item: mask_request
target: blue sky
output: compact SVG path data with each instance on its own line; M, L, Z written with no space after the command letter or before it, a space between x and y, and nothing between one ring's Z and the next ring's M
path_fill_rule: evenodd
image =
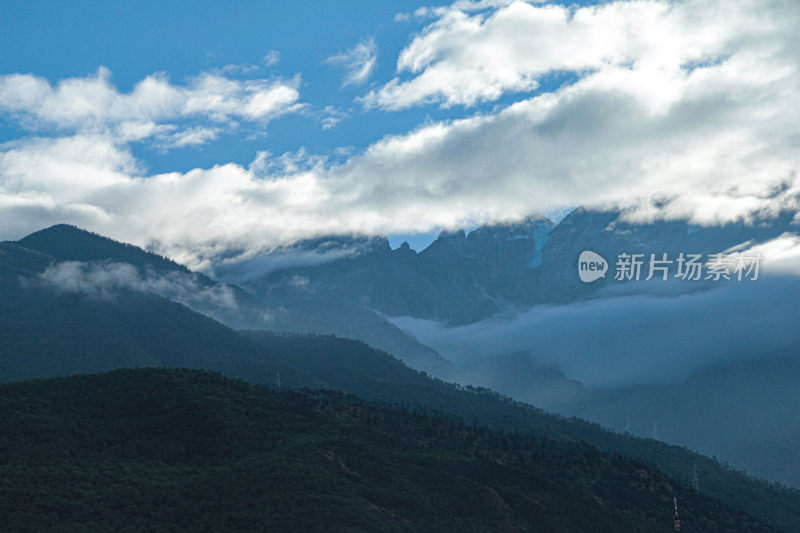
M517 219L535 213L562 213L573 206L618 203L632 207L633 218L680 217L707 224L790 202L797 168L796 53L793 36L798 28L798 5L774 0L727 3L714 0L583 2L461 1L440 2L4 2L0 44L0 238L16 238L50 223L70 222L176 256L196 266L232 250L257 252L298 239L329 233L389 233L395 246L406 237L419 249L441 228ZM784 194L768 197L779 184Z
M394 70L394 59L408 40L410 32L421 28L421 23L393 21L396 13L419 8L419 2L239 2L10 2L4 6L6 21L0 39L2 73L29 72L55 81L92 74L102 65L112 70L114 83L121 92L130 91L135 83L154 72L165 72L177 84L200 73L234 64L250 64L263 67L257 75L291 77L300 73L302 98L312 106L311 115L330 105L348 113L364 86L342 87L342 71L324 60L353 46L366 37L373 36L382 48L374 77L389 78ZM289 116L268 126L269 137L251 140L231 134L213 145L161 153L141 149L136 153L155 171L184 170L225 160L247 164L258 150L267 149L278 154L304 146L314 153L328 153L338 146L362 147L387 133L403 133L426 117L418 110L402 114L379 112L363 113L359 110L333 130L322 131L317 116ZM270 67L263 64L264 55L273 49L279 53L279 61ZM3 136L6 140L21 133L6 121Z

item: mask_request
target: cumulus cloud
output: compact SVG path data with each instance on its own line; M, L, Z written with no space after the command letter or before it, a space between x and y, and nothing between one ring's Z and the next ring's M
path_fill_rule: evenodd
M361 41L354 47L343 53L337 54L330 57L325 61L328 63L341 66L345 72L343 86L365 83L369 78L374 70L377 62L377 46L373 38L370 37Z
M282 115L299 111L303 106L299 101L299 78L289 80L279 79L234 80L221 75L206 73L197 76L184 86L173 85L165 74L154 74L138 82L129 93L122 93L112 84L110 71L102 66L94 76L62 80L55 87L46 79L29 74L15 74L0 76L0 111L17 119L23 128L33 131L41 131L54 128L63 131L97 134L107 132L120 142L129 142L154 137L166 146L183 146L203 143L214 138L221 125L230 125L238 121L254 121L262 124ZM216 127L202 127L184 122L199 119L211 121Z
M636 72L635 84L650 96L670 100L681 77L700 65L727 60L731 55L759 53L753 47L767 49L775 44L776 21L759 16L764 9L785 9L786 3L745 1L732 3L712 0L690 0L682 2L649 1L629 2L612 2L581 8L556 5L536 5L526 2L459 2L449 7L423 11L438 14L437 20L425 28L401 54L397 62L398 73L410 73L411 79L395 78L383 87L369 93L364 100L368 106L396 109L433 102L446 106L466 105L495 100L507 92L531 91L537 89L542 78L550 74L568 72L601 76L619 70ZM797 22L782 21L783 31L794 31ZM498 9L485 11L486 7L498 5Z
M625 215L640 222L659 218L685 218L696 224L714 224L798 206L800 155L800 57L795 31L800 25L800 5L792 2L686 2L610 2L590 8L483 4L478 11L452 7L428 15L437 18L403 52L399 61L420 74L396 85L423 87L422 97L397 102L433 99L445 105L475 102L540 80L539 74L577 68L575 81L557 88L545 88L511 105L451 120L429 121L404 134L387 136L342 161L331 161L302 149L283 155L258 154L251 165L228 164L148 176L119 137L91 128L97 124L126 124L127 138L174 134L167 117L201 115L222 129L228 121L266 119L299 106L296 89L285 81L237 81L207 74L180 88L157 76L142 81L131 93L119 94L102 74L85 80L67 80L55 86L28 74L2 77L3 112L34 123L47 120L70 130L59 138L26 138L0 146L0 233L13 239L53 221L69 222L167 254L198 269L233 250L267 251L296 240L328 234L426 231L438 227L468 226L478 221L508 220L576 205L618 202L636 206ZM415 81L441 67L470 73L475 86L446 78L439 86ZM183 129L173 142L198 142L214 133ZM534 58L528 58L525 38L539 44ZM103 105L84 95L95 91ZM47 113L59 101L65 108ZM465 57L462 46L475 53ZM610 36L608 44L594 42Z

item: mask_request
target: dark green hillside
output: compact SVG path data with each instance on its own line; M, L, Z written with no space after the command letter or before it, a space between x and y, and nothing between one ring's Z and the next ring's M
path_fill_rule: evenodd
M16 278L20 276L26 276L42 272L53 260L51 256L8 242L0 242L0 283L6 284L11 281L17 282Z
M751 478L712 459L679 446L669 445L656 440L639 438L608 431L596 424L573 418L569 419L548 413L527 404L513 401L488 389L456 386L428 377L407 367L387 354L375 350L360 342L330 337L279 335L263 332L247 332L249 336L263 344L274 359L295 365L321 377L328 386L367 398L461 419L470 424L495 430L575 443L586 442L603 451L621 454L658 467L669 475L688 484L688 474L693 467L697 469L704 493L748 512L785 531L800 532L800 491Z
M48 257L3 242L0 252L0 382L142 366L163 366L213 369L230 376L260 382L273 382L278 371L287 379L317 387L320 383L311 376L283 363L265 357L263 348L226 327L181 305L148 293L120 290L102 297L88 297L76 293L55 291L43 285L32 275L19 280L21 275L41 271L48 262Z
M742 513L680 487L657 470L621 457L602 454L590 447L513 438L438 419L368 406L353 398L332 394L277 393L201 371L140 369L0 386L0 529L4 531L334 531L455 531L650 532L671 531L671 502L674 494L680 499L684 532L763 532L774 531Z
M20 246L37 251L51 256L58 261L101 261L110 260L129 263L139 267L149 267L160 273L178 271L189 273L189 269L165 257L148 252L134 245L119 242L103 236L66 224L59 224L31 234L16 242Z

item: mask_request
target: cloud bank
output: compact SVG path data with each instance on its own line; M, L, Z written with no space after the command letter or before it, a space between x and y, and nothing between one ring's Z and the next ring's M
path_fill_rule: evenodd
M727 363L795 354L800 341L800 318L796 311L800 288L797 276L773 276L754 282L721 284L708 290L668 295L644 293L594 299L587 302L558 306L540 306L511 317L490 319L473 324L451 328L432 322L413 318L394 318L393 323L456 363L463 382L484 383L495 359L498 370L506 365L509 354L525 353L536 368L559 368L568 379L577 380L591 387L609 388L679 382L704 369ZM491 383L498 390L517 387L516 383Z

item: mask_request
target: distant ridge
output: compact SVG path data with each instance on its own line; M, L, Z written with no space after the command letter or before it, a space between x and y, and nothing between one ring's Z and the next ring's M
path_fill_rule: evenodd
M53 256L57 261L111 261L126 262L138 267L150 267L159 272L173 271L178 270L189 273L188 268L166 257L150 252L131 244L123 243L73 225L65 224L58 224L42 230L35 232L17 241L18 245Z

